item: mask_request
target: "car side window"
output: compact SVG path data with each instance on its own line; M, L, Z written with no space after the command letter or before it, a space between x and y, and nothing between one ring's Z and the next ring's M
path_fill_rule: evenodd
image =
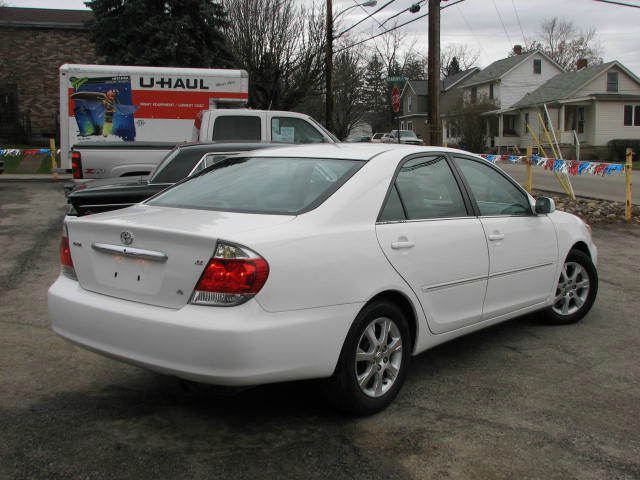
M467 216L467 214L462 195L451 169L444 156L430 156L412 159L406 162L401 168L397 176L394 190L397 190L397 196L392 192L383 211L382 216L386 221L408 219L429 219ZM402 209L402 218L392 218L399 216L398 203Z
M490 166L478 161L463 157L454 157L454 160L464 176L475 199L482 216L506 215L528 215L532 213L531 207L528 197L510 181Z
M257 116L239 116L230 116L225 115L217 117L214 124L213 137L213 141L227 141L231 140L248 141L260 141L262 136L261 133L261 119Z
M271 140L275 142L279 142L296 144L315 143L323 143L325 140L321 133L313 126L308 122L300 118L282 117L273 117L271 121Z
M204 156L198 163L191 173L192 175L231 156L236 154L234 153L225 153L221 154L217 153L209 153Z
M397 221L406 220L404 209L400 200L396 186L394 184L391 190L388 198L382 211L380 215L380 221L382 222Z

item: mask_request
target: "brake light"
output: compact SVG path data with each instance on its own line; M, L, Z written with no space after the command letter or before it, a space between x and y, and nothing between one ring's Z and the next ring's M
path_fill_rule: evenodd
M269 266L265 259L250 250L243 247L222 243L218 243L213 257L208 263L192 295L191 303L202 305L221 306L231 306L243 303L257 294L265 284L269 273Z
M66 227L66 223L63 227L62 236L60 246L60 258L61 270L64 275L72 279L76 280L77 278L74 267L73 262L71 255L67 226Z
M195 120L194 121L194 125L195 129L199 131L200 130L204 111L200 111L196 116Z
M71 155L71 162L73 177L75 179L83 179L82 165L81 156L80 152L73 151Z

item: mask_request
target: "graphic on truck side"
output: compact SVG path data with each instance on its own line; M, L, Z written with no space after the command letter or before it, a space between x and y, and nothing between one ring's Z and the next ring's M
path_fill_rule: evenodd
M138 107L133 105L132 98L131 78L127 76L110 76L106 77L70 77L73 93L70 94L70 106L69 111L73 113L78 129L78 136L83 137L100 136L107 137L112 134L126 141L135 141L136 134L134 114Z

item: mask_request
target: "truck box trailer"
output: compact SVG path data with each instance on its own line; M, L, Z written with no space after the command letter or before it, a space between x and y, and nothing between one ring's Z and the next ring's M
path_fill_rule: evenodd
M60 127L61 169L71 170L71 149L76 143L101 141L109 142L120 141L127 142L144 141L183 142L191 138L195 118L200 111L212 108L241 107L248 102L248 73L242 70L96 65L65 64L60 67Z

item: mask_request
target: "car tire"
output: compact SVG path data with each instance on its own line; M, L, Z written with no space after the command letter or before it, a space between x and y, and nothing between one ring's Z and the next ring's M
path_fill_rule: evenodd
M354 321L343 346L334 375L325 382L325 393L329 402L337 409L352 415L369 415L385 409L394 399L403 385L410 359L412 340L407 321L401 309L391 302L383 301L374 301L363 308Z
M578 322L589 312L596 298L598 289L598 276L596 268L588 255L578 250L572 250L566 258L556 286L554 305L540 312L539 317L544 323L555 325L564 325Z

